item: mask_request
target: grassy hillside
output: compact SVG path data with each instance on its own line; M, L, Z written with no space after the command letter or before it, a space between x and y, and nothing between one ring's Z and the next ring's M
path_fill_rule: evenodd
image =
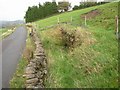
M71 21L71 17L73 18L73 22L71 23L76 24L80 24L78 25L84 24L84 20L80 17L80 15L88 12L92 10L98 9L100 12L103 12L95 18L91 20L87 20L88 25L93 25L97 26L96 25L100 26L103 25L107 27L111 26L111 24L113 28L114 24L114 21L115 15L118 15L118 3L116 2L117 3L113 2L115 3L110 3L103 5L92 7L80 10L72 11L73 12L68 12L58 15L44 19L40 20L36 22L38 24L39 28L41 28L47 26L53 25L57 23L58 16L60 18L60 22L69 22Z
M118 72L117 74L118 66L118 46L116 38L114 32L115 26L115 22L114 18L118 11L117 10L118 4L116 3L109 3L107 4L88 8L65 13L51 17L35 22L37 26L38 30L38 34L39 34L46 52L48 60L48 67L49 71L48 78L46 82L46 86L49 87L56 87L71 88L69 87L76 88L96 88L101 87L108 88L118 87ZM66 48L63 44L64 42L62 37L63 37L60 31L61 27L69 33L72 31L76 30L75 36L79 37L77 42L83 41L82 42L82 44L79 44L73 48ZM81 28L80 25L84 25L84 20L82 17L82 15L86 14L91 11L96 10L96 9L101 13L90 19L87 19L87 28ZM41 28L52 25L57 24L57 18L60 17L60 22L70 22L71 15L73 17L73 21L71 25L62 24L53 28L42 31L39 29Z

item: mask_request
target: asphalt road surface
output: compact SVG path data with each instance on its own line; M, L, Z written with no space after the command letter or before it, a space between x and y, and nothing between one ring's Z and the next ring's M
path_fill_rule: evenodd
M2 74L1 73L0 76L2 75L2 84L2 88L9 88L9 82L12 78L12 77L16 70L17 66L18 63L20 59L23 52L23 50L25 47L26 41L27 31L25 27L20 27L16 29L14 33L9 36L2 41L0 41L0 50L2 50L0 53L0 64L2 60ZM1 77L0 79L1 81Z

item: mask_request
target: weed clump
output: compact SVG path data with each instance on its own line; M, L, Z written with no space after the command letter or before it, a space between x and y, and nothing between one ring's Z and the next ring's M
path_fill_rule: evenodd
M61 33L62 37L63 44L65 48L70 48L74 46L75 40L75 31L69 32L67 32L64 28L60 28Z
M61 26L59 29L61 33L61 37L62 45L66 48L68 49L72 49L82 45L82 44L85 45L89 45L94 43L95 41L96 40L91 37L91 33L84 29L80 28L71 28L73 29L69 28L66 28Z

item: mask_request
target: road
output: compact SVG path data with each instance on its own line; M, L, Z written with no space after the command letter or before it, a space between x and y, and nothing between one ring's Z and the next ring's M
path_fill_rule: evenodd
M27 33L27 31L25 27L20 27L16 29L13 34L12 34L6 38L2 41L0 41L0 50L2 50L0 53L0 63L2 60L2 88L9 88L9 82L11 79L16 70L17 66L18 63L20 59L23 52L24 46L25 48ZM1 73L0 75L1 76ZM1 81L1 78L0 79Z

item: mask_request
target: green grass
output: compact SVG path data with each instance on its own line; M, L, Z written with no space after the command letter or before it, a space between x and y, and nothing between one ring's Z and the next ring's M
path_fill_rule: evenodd
M25 80L27 80L23 77L24 73L24 70L28 63L26 59L23 57L22 57L19 62L18 66L14 75L11 81L10 82L10 88L24 88L25 86Z
M67 12L62 14L51 17L35 22L37 25L39 34L46 52L48 60L48 67L49 71L48 78L46 82L46 87L51 87L51 88L55 87L60 88L58 87L69 88L111 88L118 87L118 59L118 43L115 36L114 32L115 26L115 21L114 19L117 14L117 3L108 3L108 4L97 6L71 12ZM96 9L97 9L102 13L96 17L92 19L87 20L87 32L91 33L90 37L85 36L85 38L91 39L95 39L95 43L91 44L86 43L81 46L76 46L72 52L68 51L65 50L62 44L60 33L57 28L47 29L49 30L40 31L40 28L56 24L57 22L57 17L60 17L61 22L69 22L72 15L73 19L73 24L72 26L65 26L69 29L68 30L72 28L74 29L78 29L79 27L73 25L79 24L79 25L83 25L85 20L81 18L81 15L85 13ZM82 33L86 30L82 29L81 29Z
M100 7L98 7L98 10L102 13L95 18L90 20L88 20L88 25L93 26L98 26L107 30L113 30L114 32L115 26L115 16L118 15L118 2L114 2L116 3L109 3Z
M7 29L0 29L0 32L1 34L7 31Z
M41 31L40 34L44 47L45 48L48 59L49 67L48 65L49 70L48 81L47 79L46 86L48 87L52 87L77 88L87 88L92 87L90 88L102 87L106 88L107 87L117 87L118 84L117 79L118 75L117 70L117 46L117 42L112 32L107 33L107 32L105 29L104 32L96 31L92 29L92 31L90 28L90 32L92 32L94 36L94 37L97 41L95 44L86 46L82 45L82 46L75 47L72 53L73 53L73 56L70 52L66 52L63 48L62 43L60 39L59 34L54 29L52 30ZM107 34L109 34L109 37L107 37ZM113 42L110 41L113 39Z
M112 25L113 27L114 25L114 19L117 14L118 16L118 3L116 2L112 3L109 3L104 5L96 6L84 9L74 11L70 12L66 12L62 14L54 16L44 19L40 20L36 22L35 22L39 28L41 28L52 25L57 24L57 20L59 16L60 20L60 22L70 22L71 20L71 15L73 19L73 22L71 23L76 24L80 24L78 25L84 24L84 20L82 19L80 15L81 15L90 11L93 10L97 9L101 11L103 13L99 15L95 18L90 20L87 20L87 24L90 25L96 25L100 26L100 25L108 27Z
M2 34L8 31L7 30L7 29L0 29L0 39L2 39Z
M4 39L6 37L12 33L13 31L13 30L6 28L2 29L0 29L0 40Z

